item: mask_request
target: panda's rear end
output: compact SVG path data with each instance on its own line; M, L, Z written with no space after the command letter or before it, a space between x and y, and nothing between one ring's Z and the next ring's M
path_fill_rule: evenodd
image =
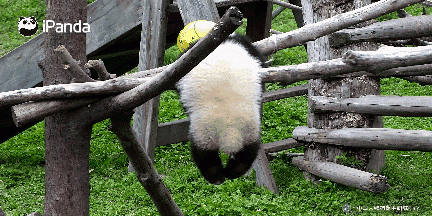
M221 184L226 178L233 179L244 175L250 168L258 153L260 146L260 134L261 120L260 111L262 92L261 80L258 72L264 65L264 59L256 49L245 36L232 35L187 75L178 82L177 87L180 93L180 99L190 120L190 136L192 157L205 179L214 184ZM220 151L226 152L230 158L225 169L219 156Z

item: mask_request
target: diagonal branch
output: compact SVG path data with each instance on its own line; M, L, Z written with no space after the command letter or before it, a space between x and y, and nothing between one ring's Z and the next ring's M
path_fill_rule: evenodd
M138 180L146 190L155 204L158 210L160 215L183 215L183 214L172 198L168 190L164 184L161 178L156 171L151 160L145 152L145 151L138 141L130 123L133 112L121 113L111 117L112 131L116 134L136 173Z

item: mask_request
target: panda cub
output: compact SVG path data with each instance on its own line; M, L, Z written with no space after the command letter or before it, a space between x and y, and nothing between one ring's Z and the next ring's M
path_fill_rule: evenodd
M189 136L191 141L191 149L192 157L205 179L213 184L220 184L224 182L225 178L232 179L242 176L249 170L257 155L260 147L261 119L260 111L262 95L261 78L258 71L263 67L267 67L263 56L245 35L231 34L225 41L176 84L178 90L180 94L180 100L190 120ZM230 156L225 169L219 156L220 150Z
M24 36L28 37L36 33L36 32L38 28L38 24L34 16L30 16L32 17L20 17L20 19L18 23L18 29L20 34Z

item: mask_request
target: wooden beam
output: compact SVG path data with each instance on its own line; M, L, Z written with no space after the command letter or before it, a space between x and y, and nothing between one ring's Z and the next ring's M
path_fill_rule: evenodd
M334 98L322 96L311 96L309 102L311 111L316 113L329 112L349 112L369 114L383 116L395 116L414 117L412 116L421 117L432 117L432 96L387 96L367 95L359 98Z
M167 27L167 16L166 11L169 1L165 0L156 1L152 0L145 0L141 1L143 5L142 25L139 60L138 69L140 71L161 67L163 64L163 60L165 51L165 47ZM153 162L155 155L155 150L157 134L159 108L160 94L135 109L135 112L133 116L133 129L137 137L138 141L142 146L149 157ZM131 163L129 163L128 171L133 171L133 167Z
M295 128L293 132L293 138L300 142L312 142L329 144L334 145L347 146L360 148L388 150L413 151L423 151L428 152L432 151L432 131L420 130L406 130L382 128L353 128L331 129L322 129L310 128L303 126Z
M188 133L189 135L189 123L190 125L189 119L180 119L182 120L173 121L166 123L159 124L158 129L157 136L158 134L157 141L157 146L162 146L174 143L185 142L189 140Z
M390 186L387 182L387 178L384 176L371 173L359 170L338 164L330 162L312 161L305 161L302 156L293 158L292 163L299 168L313 174L340 184L375 193L383 193L387 191Z
M252 42L260 40L266 38L270 35L269 31L271 27L272 16L272 4L268 2L264 1L260 1L255 3L253 8L254 16L247 19L246 33L250 38ZM252 165L253 168L256 172L256 182L258 186L265 186L269 190L276 194L278 193L278 189L275 182L269 163L268 159L263 148L260 149L256 158ZM262 103L260 109L260 117L262 120ZM264 82L262 85L262 89L264 92L265 88Z

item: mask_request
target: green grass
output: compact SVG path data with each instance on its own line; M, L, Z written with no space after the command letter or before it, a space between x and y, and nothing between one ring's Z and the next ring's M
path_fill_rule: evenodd
M216 186L208 184L201 176L191 159L188 145L180 143L156 148L155 167L159 173L166 176L163 180L177 204L185 215L344 215L342 208L345 204L349 204L353 215L396 215L396 210L360 210L356 208L372 208L376 206L386 206L393 207L402 206L415 207L419 210L402 211L403 215L432 215L432 182L431 153L411 151L412 152L386 151L386 166L382 173L389 179L390 188L385 194L374 194L325 181L319 185L315 185L305 180L302 172L291 164L285 152L302 152L302 147L280 153L270 164L280 193L275 195L265 189L256 186L253 174ZM108 129L109 119L95 125L92 132L90 162L91 196L90 215L157 215L156 208L133 173L127 173L128 161L115 136ZM0 207L9 215L25 215L34 211L43 212L44 192L44 123L42 122L0 145ZM306 124L307 106L307 99L303 96L269 102L264 105L262 128L262 139L264 143L285 139L292 136L292 131L295 127ZM0 42L0 55L4 55L29 39L17 35L16 23L19 16L35 16L40 20L44 19L44 1L17 0L13 1L0 0L1 15ZM383 95L421 95L432 96L432 86L425 87L395 78L381 79L381 91ZM179 102L177 93L168 90L161 97L159 122L166 122L186 118ZM384 126L388 128L415 129L432 130L432 118L416 118L384 117ZM302 46L281 51L274 55L274 65L297 64L307 61L307 56ZM273 23L273 29L286 32L296 28L290 11L286 9ZM177 55L177 49L173 47L167 50L165 64L173 62ZM418 5L408 8L408 12L418 15L422 8ZM267 90L275 90L281 87L277 84L267 84ZM379 19L384 20L397 17L394 12ZM292 85L304 85L303 81ZM244 32L243 25L238 32Z

